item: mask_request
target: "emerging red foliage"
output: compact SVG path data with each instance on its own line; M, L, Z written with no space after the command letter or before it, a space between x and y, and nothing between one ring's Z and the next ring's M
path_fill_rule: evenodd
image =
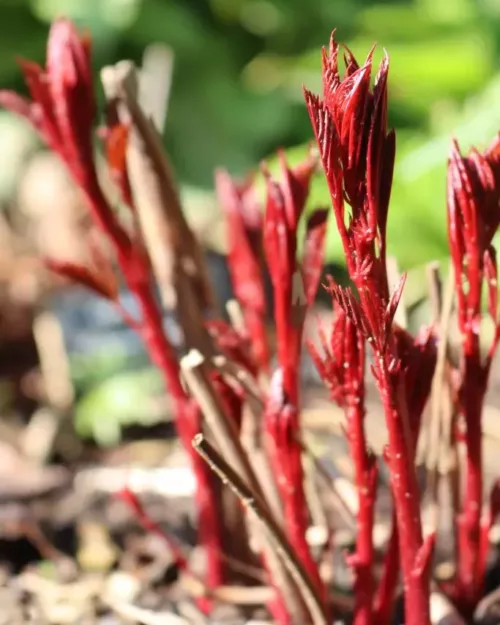
M395 155L395 136L387 122L387 88L389 61L385 54L372 85L373 48L361 66L347 47L342 50L346 69L342 76L339 66L341 48L332 35L328 52L323 49L323 96L304 92L353 288L342 288L331 279L327 287L334 301L334 316L330 331L320 328L320 349L309 346L311 356L333 399L344 412L358 498L356 549L347 559L354 572L354 625L385 625L392 620L400 567L403 581L406 625L429 625L429 585L435 535L423 536L420 495L415 470L416 446L437 360L435 328L425 329L414 336L394 322L405 284L405 276L394 286L388 282L386 231ZM314 601L311 609L307 594L287 605L286 590L299 590L298 580L277 579L265 549L258 554L275 595L268 605L277 623L291 625L303 602L322 625L331 617L328 592L305 536L311 520L305 494L302 460L300 370L305 315L315 298L321 275L329 209L308 212L309 189L318 164L311 151L299 166L289 168L284 153L280 152L281 178L275 179L263 165L267 198L261 207L253 176L238 184L223 169L216 172L216 191L228 222L228 260L234 292L244 315L237 329L223 321L193 316L192 332L207 335L210 349L199 370L218 400L217 419L227 418L223 437L234 431L233 454L252 483L260 503L283 524L286 546ZM136 206L127 163L130 128L120 122L116 103L111 98L105 112L105 127L100 131L108 170L121 203L130 209L131 224L126 226L99 184L93 144L96 103L91 74L89 37L81 37L71 22L61 18L51 26L45 68L28 61L20 62L31 98L0 90L0 105L25 118L63 162L86 198L90 213L116 262L112 263L90 239L91 262L81 265L49 258L46 265L58 275L85 286L120 307L117 265L140 310L136 320L122 310L125 320L141 334L152 361L159 367L172 402L178 434L188 454L196 477L200 541L207 554L206 586L212 588L226 582L223 551L225 523L210 468L193 449L191 442L205 425L200 407L181 382L179 360L164 331L162 313L154 293L150 258L142 237L140 203ZM458 517L457 577L450 586L455 604L469 616L483 592L491 526L500 513L500 485L495 483L487 501L483 501L482 440L481 416L492 360L500 338L498 310L498 269L493 240L500 224L500 135L483 154L474 149L465 158L453 141L448 168L448 235L454 273L461 352L458 370L452 370L451 396L466 425L461 442L466 448L466 490ZM389 469L394 507L392 532L382 563L382 574L377 583L373 537L378 467L366 437L366 366L368 357L384 409L388 436L384 457ZM253 448L270 467L264 478L278 491L280 501L269 501L238 436L244 437L247 414L251 417ZM165 538L180 569L188 565L176 543L150 519L137 498L127 490L122 495L144 528ZM273 287L277 361L273 371L266 325L267 305L264 278L265 261ZM182 241L193 236L178 210L172 256L183 269L177 282L189 281ZM480 341L483 295L494 333L485 351ZM195 298L182 308L188 317ZM304 222L304 245L298 237ZM210 299L203 293L203 307Z
M355 584L354 588L356 603L354 621L355 625L368 625L373 622L373 602L375 587L375 581L373 568L374 558L373 531L378 471L374 454L368 448L364 429L365 407L365 340L359 329L341 307L337 308L329 339L324 329L320 327L320 337L323 354L319 353L313 346L309 345L311 355L322 378L329 389L333 400L344 410L347 424L346 432L355 473L354 479L358 494L358 510L357 514L358 530L355 553L348 557L348 562L355 572Z
M270 356L265 320L266 316L266 297L263 278L261 233L262 229L262 213L251 179L239 185L234 182L226 171L218 170L215 177L216 190L220 204L225 212L228 231L228 264L235 295L243 311L248 334L252 341L252 348L258 367L268 372Z
M332 35L329 53L323 52L323 101L306 90L305 97L331 195L337 226L343 245L348 271L360 297L358 301L351 291L332 285L331 290L335 299L357 329L372 347L374 359L372 368L385 410L389 441L386 459L389 465L396 510L406 603L406 625L429 624L429 585L428 572L430 541L423 541L420 513L420 497L413 463L415 446L411 429L409 409L405 389L405 371L392 325L404 285L404 276L391 295L388 280L386 262L386 228L395 152L395 134L387 129L387 80L389 65L387 55L382 61L372 89L370 84L373 49L361 67L350 51L345 49L346 72L341 79L338 64L340 48ZM346 202L351 209L347 214Z
M223 581L223 567L221 559L221 525L212 493L212 476L209 468L192 449L191 440L201 429L201 413L199 408L185 392L180 380L178 360L164 332L162 315L155 297L149 259L137 228L132 234L124 227L104 194L98 181L93 139L96 110L90 63L90 39L79 35L75 27L69 20L59 19L52 24L48 41L46 69L24 60L21 65L32 100L23 98L11 92L0 91L0 104L27 119L45 142L64 162L75 182L83 192L93 219L110 243L128 287L139 303L140 317L138 321L125 317L142 336L151 358L163 374L166 387L173 401L178 433L190 455L197 480L197 496L200 518L200 540L207 547L208 563L207 586L216 586ZM131 202L125 154L127 130L114 122L104 133L108 166L125 202ZM109 279L111 273L54 261L47 262L58 273L71 278L110 299L116 299L117 284Z
M281 182L274 180L264 167L267 183L267 201L264 224L264 248L274 293L274 314L276 326L278 367L273 375L264 415L270 458L284 506L284 514L291 543L323 595L324 589L305 538L309 520L303 484L302 450L298 437L300 431L299 412L299 377L303 324L308 303L306 289L312 301L315 295L323 262L323 247L325 216L322 212L319 219L311 218L307 236L315 239L318 249L305 255L301 266L298 262L297 253L299 220L303 214L316 161L311 157L294 169L288 168L285 158L281 153Z
M448 234L457 294L458 323L462 338L462 354L458 392L459 407L466 423L465 438L467 453L466 480L466 493L458 523L459 558L457 591L463 604L470 611L481 596L485 574L486 560L481 554L481 534L489 533L488 513L482 521L483 498L482 435L481 417L491 364L500 336L498 313L498 272L496 256L492 241L500 223L500 138L498 137L483 154L474 149L466 158L462 156L455 140L452 145L448 168ZM482 354L480 340L482 291L486 288L488 313L493 324L494 334L486 354Z

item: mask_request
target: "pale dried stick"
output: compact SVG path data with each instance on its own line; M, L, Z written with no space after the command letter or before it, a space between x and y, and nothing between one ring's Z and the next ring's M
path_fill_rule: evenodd
M334 529L327 513L327 509L322 498L317 479L317 473L314 460L307 456L303 458L304 472L304 490L308 508L310 512L311 523L313 527L324 531L324 545L328 544L328 537L333 534Z
M208 379L207 374L207 361L199 351L194 349L181 359L180 364L184 379L190 391L197 401L204 415L206 423L218 447L234 468L237 473L245 480L251 489L258 493L261 498L263 497L261 487L252 470L246 453L241 443L234 423L227 417L218 397Z
M351 481L345 478L332 476L321 461L314 453L303 439L298 435L297 437L303 451L312 461L318 475L329 488L335 502L335 506L344 521L350 529L354 530L356 527L357 501L357 495L356 490ZM353 490L349 489L350 484Z
M65 412L71 408L74 400L74 389L71 377L69 360L60 323L53 312L46 310L38 313L34 320L33 329L34 336L40 361L40 369L44 383L47 401L52 407L61 412Z
M453 272L450 268L442 304L439 323L439 338L436 364L431 391L431 414L429 427L428 450L426 459L427 477L427 488L431 498L432 514L434 518L433 523L436 529L439 524L439 508L437 500L437 496L439 465L439 456L441 448L443 403L445 393L449 392L445 377L446 362L448 350L448 337L455 292Z
M205 354L213 352L212 342L205 328L203 312L214 307L214 299L209 282L204 258L198 242L189 227L182 211L179 197L159 135L151 120L146 117L137 100L138 92L138 80L135 66L131 62L123 61L112 67L102 69L101 77L108 104L115 107L121 122L130 125L130 131L127 152L127 167L142 233L150 254L153 268L165 307L176 311L188 347L200 349Z
M170 47L160 43L148 45L143 55L139 81L139 103L146 116L151 119L159 133L163 135L168 110L174 67L174 52Z
M245 334L246 329L243 312L239 303L236 299L230 299L226 304L226 310L230 320L231 324L238 333Z
M35 412L23 434L21 446L25 455L42 464L51 452L52 446L60 426L63 415L67 414L73 404L74 398L74 389L71 377L69 360L60 323L53 312L46 310L38 313L33 324L33 333L39 357L41 375L44 385L46 405Z
M196 450L218 476L224 484L228 485L246 508L261 526L290 574L294 580L310 613L314 625L328 625L328 618L324 611L323 606L312 581L291 549L282 530L268 513L267 507L256 493L252 492L233 469L208 442L201 433L193 439L193 445Z
M429 296L429 300L431 309L431 320L435 327L439 328L442 309L442 301L443 297L442 288L442 280L440 266L437 261L432 261L426 267L426 278ZM416 465L420 466L427 463L429 453L430 431L432 417L432 413L426 416L426 423L422 427L417 446Z
M233 379L238 382L248 395L249 406L252 411L252 426L249 438L253 435L257 437L255 423L260 423L260 416L263 409L263 401L257 383L248 371L222 356L218 355L213 358L213 362L216 367L223 375ZM332 476L299 435L297 439L304 453L311 459L318 474L329 488L334 498L334 502L343 520L350 528L354 529L356 525L355 517L356 513L351 502L351 497L345 498L345 488L339 487L340 479ZM274 504L272 511L276 511Z
M240 334L245 335L246 329L243 311L237 299L231 299L226 304L226 308L231 324ZM265 395L269 391L270 379L269 373L261 370L259 373L258 382L258 386Z
M207 364L200 351L192 350L181 361L181 367L185 381L191 392L196 399L204 415L206 423L218 447L234 468L234 470L253 492L257 494L268 516L272 517L271 507L264 497L264 492L254 471L236 430L235 426L227 417L206 375ZM286 602L298 615L302 615L304 611L295 583L282 562L270 545L264 539L264 544L255 523L251 523L249 528L252 536L257 542L259 550L263 550L267 566L271 569L273 577L283 593Z
M212 360L215 367L229 384L234 384L246 392L246 399L243 409L243 414L240 439L263 491L275 519L281 522L283 518L283 508L273 473L264 447L262 424L262 414L264 406L262 398L262 392L253 376L243 367L221 355L217 355Z

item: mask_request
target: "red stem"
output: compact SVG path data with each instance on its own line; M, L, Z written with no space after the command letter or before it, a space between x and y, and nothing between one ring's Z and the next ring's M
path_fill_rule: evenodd
M397 586L399 574L399 545L397 523L395 512L393 512L392 522L391 520L392 529L384 559L383 573L376 594L374 602L374 621L375 625L386 625L392 622L394 611L395 590Z
M185 392L180 381L180 374L178 361L165 335L161 313L147 280L129 280L127 284L136 297L142 313L142 336L152 361L157 365L162 374L167 391L172 398L177 432L186 451L188 452L192 468L196 478L196 498L199 516L198 528L201 544L206 548L207 562L207 586L215 587L224 583L224 566L221 558L222 548L222 524L215 504L213 476L209 467L194 450L191 443L193 438L201 429L201 414L197 406L193 404ZM129 278L125 269L125 279Z
M270 358L270 354L265 321L264 317L257 311L251 308L244 308L244 316L248 334L252 343L252 351L256 361L261 370L267 373L269 372Z
M429 583L428 576L420 572L419 561L422 555L423 539L420 512L420 497L412 453L413 446L409 422L409 418L404 390L404 381L402 372L391 372L383 360L376 365L377 380L384 406L388 433L388 462L390 467L391 483L395 504L405 598L405 625L426 625L430 624L429 601Z
M192 438L201 430L201 416L199 410L191 402L181 385L178 361L165 335L161 313L153 294L149 262L140 245L134 244L117 220L100 187L93 169L91 174L83 176L67 163L70 172L85 194L93 218L115 248L119 264L130 291L134 294L141 309L142 317L139 329L152 362L157 365L163 377L167 393L172 397L177 432L184 447L188 452L193 470L196 477L196 497L198 504L200 541L206 547L207 557L207 585L211 587L219 585L224 582L224 567L220 555L223 551L222 546L222 525L217 513L216 500L212 482L214 478L208 466L194 451L191 444ZM137 330L135 322L132 327Z
M460 598L466 610L472 609L479 599L483 587L485 572L481 564L480 551L481 519L483 503L482 444L482 437L481 418L484 395L477 373L481 368L480 363L474 358L466 357L465 362L463 397L463 409L466 425L466 476L465 499L459 521L458 579Z
M319 574L318 568L312 557L306 539L306 533L309 523L308 508L303 486L304 482L304 476L302 464L302 450L297 440L296 434L299 430L295 408L286 405L279 415L268 415L268 431L270 435L269 446L270 457L278 488L284 508L284 516L288 539L311 577L314 581L320 593L324 596L325 590ZM270 420L273 425L269 427Z
M302 463L302 449L298 441L297 434L300 430L298 415L299 395L299 376L301 337L301 328L296 326L293 313L295 308L292 302L292 290L289 281L284 279L282 284L274 289L275 297L274 307L277 328L278 358L283 376L282 387L285 404L278 409L278 415L274 410L268 417L268 431L271 437L271 460L281 498L283 502L285 523L289 540L317 587L319 593L325 597L325 589L320 577L317 565L312 558L306 539L306 534L309 524L308 508L304 490L304 475Z
M364 407L358 402L354 402L347 410L348 436L355 474L355 480L358 496L357 532L356 551L353 561L356 572L356 576L354 589L356 605L353 625L371 625L373 618L372 601L375 587L373 573L374 552L373 539L374 512L376 481L376 466L372 457L367 450L363 421L364 421Z
M392 516L391 523L391 533L386 552L384 556L384 562L382 578L377 591L374 604L374 608L375 614L374 621L376 625L384 625L391 621L394 610L394 603L398 581L400 568L399 555L399 540L396 514L394 509ZM415 444L418 439L420 431L422 411L418 406L414 405L410 421L412 429L412 451L414 459L416 450Z

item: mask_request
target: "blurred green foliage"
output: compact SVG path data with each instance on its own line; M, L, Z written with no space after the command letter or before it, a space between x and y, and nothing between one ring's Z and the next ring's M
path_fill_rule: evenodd
M375 41L388 51L391 59L390 86L390 121L398 130L397 166L389 227L392 247L404 269L446 254L445 217L445 164L451 133L455 133L465 147L472 143L484 145L500 127L500 23L500 0L323 0L98 0L0 0L0 85L20 88L20 75L12 60L18 55L43 61L48 22L58 15L67 15L93 32L95 69L124 57L139 61L145 47L152 42L166 42L175 52L175 73L165 141L183 184L210 189L214 166L223 165L239 175L282 146L300 146L311 139L312 133L302 98L302 84L320 90L320 46L327 43L331 30L336 26L339 40L346 42L361 59ZM342 260L333 229L328 249L330 260ZM323 181L319 180L313 198L328 204Z
M145 426L154 425L165 420L168 411L166 406L163 381L160 373L156 368L146 367L138 370L116 373L97 384L79 400L75 408L74 417L74 422L76 430L80 436L92 438L99 444L103 446L116 445L120 441L123 427L138 424Z

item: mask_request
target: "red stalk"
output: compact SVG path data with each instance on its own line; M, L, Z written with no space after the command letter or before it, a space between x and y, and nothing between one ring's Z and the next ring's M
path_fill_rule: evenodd
M406 394L404 365L393 328L393 320L401 295L404 279L390 297L385 263L387 214L392 180L395 150L394 132L387 132L387 85L388 63L387 56L382 62L372 91L370 84L372 51L361 68L350 51L345 49L346 73L341 80L338 68L339 46L332 37L329 56L324 52L323 63L324 102L305 90L306 101L330 191L336 221L343 245L349 274L359 293L359 303L350 292L334 286L332 292L336 300L371 345L374 358L373 370L384 408L389 438L387 454L395 503L406 601L406 625L425 625L429 623L429 588L428 569L433 539L423 540L420 513L420 498L413 460L413 442ZM351 215L345 215L345 202L350 203Z
M282 183L274 181L267 172L267 202L264 226L264 247L274 291L274 308L277 333L278 367L272 378L271 387L264 413L265 425L269 455L283 503L286 528L290 542L317 586L322 596L326 598L325 589L319 575L318 568L311 555L306 539L306 533L309 523L306 500L303 485L302 451L299 441L299 372L303 323L307 304L306 292L313 298L315 294L315 286L310 286L322 264L322 239L315 257L304 258L308 269L299 268L296 257L298 223L304 209L314 165L311 158L294 170L289 169L282 154ZM305 287L303 275L312 276Z
M483 155L474 150L466 157L461 156L457 142L452 143L448 169L448 236L455 277L459 327L462 337L462 354L458 398L459 407L465 421L466 465L466 481L465 498L457 524L459 551L458 561L457 592L466 612L471 612L481 595L484 581L486 560L481 545L483 502L482 433L481 417L491 364L498 342L497 263L492 241L500 222L500 140L498 136ZM486 356L482 356L479 332L482 319L481 296L486 285L488 300L488 313L494 324L495 334Z
M139 523L146 531L155 534L165 542L173 557L174 564L182 570L186 569L187 565L186 559L182 550L174 539L166 532L154 521L153 521L144 508L138 497L129 488L125 488L118 493L118 497L124 501L131 510Z
M349 564L356 570L356 578L354 590L356 598L354 625L371 625L373 618L373 607L372 603L374 590L373 568L374 556L373 531L375 508L375 496L377 481L377 470L374 458L367 450L363 425L364 415L364 410L359 408L359 404L355 403L347 409L348 427L347 431L355 470L355 483L358 493L358 500L356 552L349 559Z
M269 372L270 357L266 326L266 297L261 264L262 256L262 245L261 240L262 222L261 207L256 197L252 178L237 186L226 171L218 170L215 177L218 199L225 212L228 231L228 263L233 289L243 311L247 332L252 342L252 349L257 364L262 371Z
M309 345L311 355L322 378L330 391L332 398L345 412L347 424L347 438L354 467L354 476L358 499L356 551L347 559L355 573L354 592L355 596L354 625L371 625L373 621L373 598L375 587L373 571L374 555L373 532L377 479L377 469L375 458L367 446L364 424L365 414L365 345L364 338L359 330L340 307L336 311L329 342L321 327L320 334L323 356L318 353L313 346Z
M471 609L480 598L483 586L485 568L480 567L480 539L483 502L482 442L482 432L476 425L482 412L483 400L483 394L477 392L474 386L470 386L470 378L466 373L464 377L464 387L467 391L463 407L466 426L465 440L466 444L466 474L465 497L462 510L457 522L458 526L458 582L460 590L460 600L466 611Z
M414 465L413 444L407 425L409 421L404 393L404 387L397 372L386 366L377 372L379 385L384 403L384 408L388 425L389 438L387 460L390 470L391 487L394 495L400 550L400 558L403 575L403 584L406 602L406 624L429 623L429 573L428 569L433 541L433 535L423 542L420 512L420 498Z
M416 453L415 444L418 439L422 414L431 389L433 373L436 362L436 349L433 341L434 337L433 332L424 328L415 339L403 329L396 328L396 337L398 344L398 351L404 364L405 376L405 389L407 397L407 404L410 408L410 422L413 444L413 455ZM382 625L390 621L393 612L395 596L399 574L399 539L397 529L397 519L394 511L391 523L392 528L386 553L384 557L384 564L381 582L376 593L374 609L375 613L375 623Z
M125 488L117 493L119 498L128 506L133 513L136 519L145 531L154 534L164 541L173 557L173 564L181 571L188 571L188 561L183 551L173 537L156 523L149 515L142 504L137 495L127 488ZM210 612L212 605L212 601L206 597L198 597L196 600L199 609L206 614ZM203 580L198 580L203 583ZM199 577L194 575L195 578Z
M385 625L392 622L395 606L395 593L398 581L400 568L399 563L399 545L397 523L395 511L392 516L391 525L392 526L391 533L383 561L383 570L374 599L374 610L373 621L375 625Z
M33 101L29 101L9 92L0 92L0 104L27 119L51 149L63 160L75 182L84 192L92 217L112 245L128 286L137 299L141 312L140 322L133 321L125 314L125 320L140 332L152 361L159 367L163 375L167 392L172 398L177 429L180 437L190 456L197 483L197 499L199 506L201 543L206 547L208 560L207 585L212 587L222 583L224 570L221 559L221 524L214 502L211 471L192 448L191 439L201 428L201 416L198 408L185 393L180 382L178 361L164 333L161 313L153 293L150 265L138 232L131 237L119 221L104 195L98 182L92 144L93 125L95 114L95 99L91 79L89 39L80 37L70 20L61 19L52 23L47 50L47 68L43 69L33 63L23 62L22 67ZM116 171L120 167L124 168L126 161L123 152L127 144L116 133L120 131L115 128L107 133L109 165L124 197L130 197L126 170ZM113 299L116 295L102 279L100 275L90 276L90 270L75 269L60 263L53 267L100 293Z

